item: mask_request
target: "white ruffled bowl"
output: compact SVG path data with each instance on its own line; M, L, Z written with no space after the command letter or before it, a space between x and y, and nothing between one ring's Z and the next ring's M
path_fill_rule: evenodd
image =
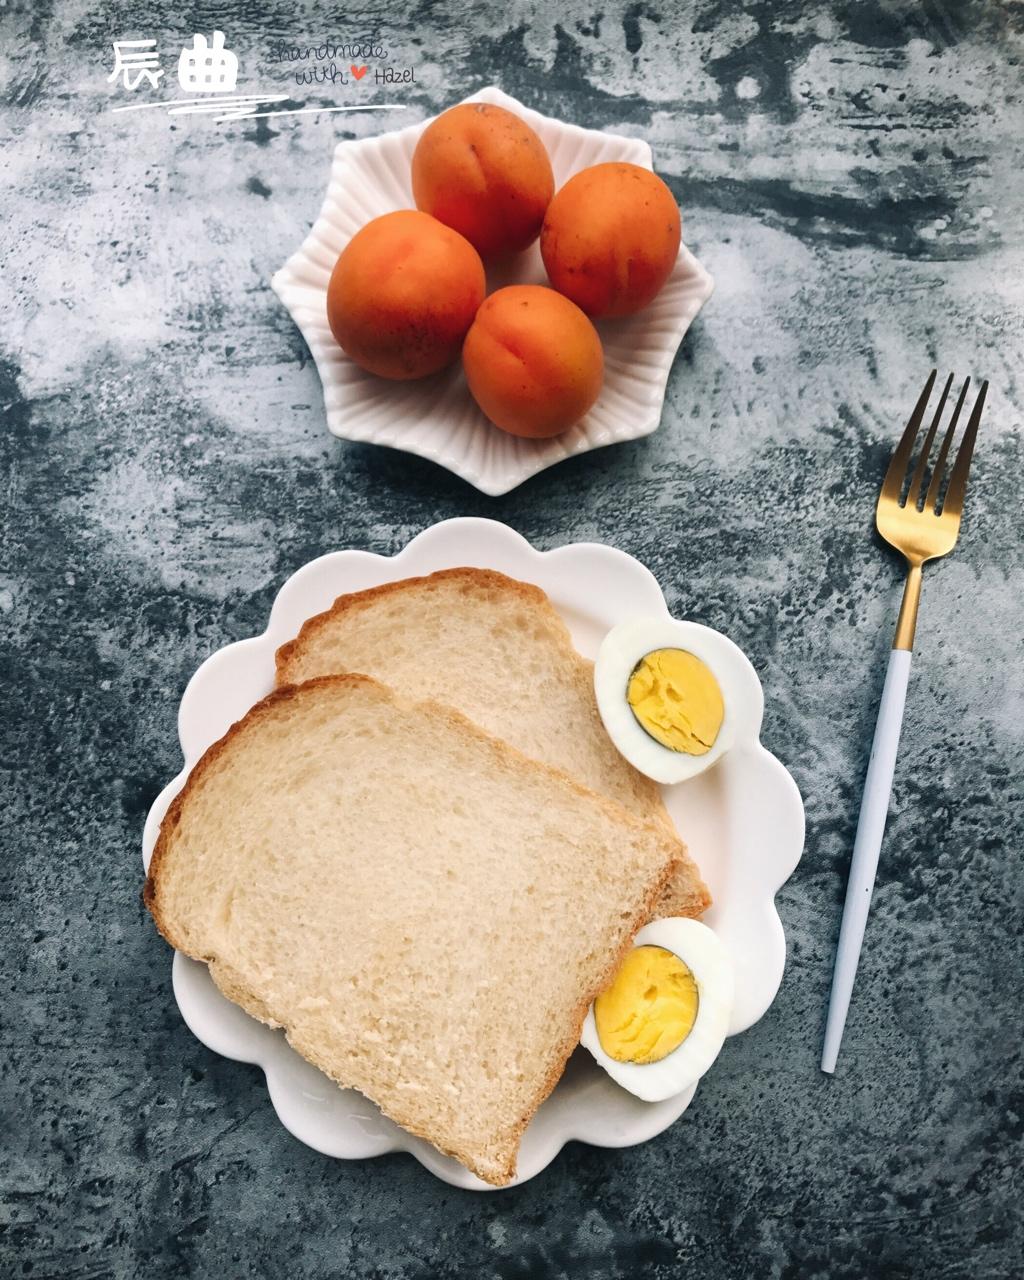
M332 337L326 315L327 285L337 257L354 234L372 218L402 208L413 208L410 168L413 151L428 121L396 132L337 144L323 209L301 247L272 278L271 285L294 319L313 354L323 386L328 427L339 438L388 446L425 457L454 472L488 495L500 495L564 458L610 444L632 440L651 434L659 425L670 367L682 338L713 289L713 279L684 245L668 282L653 303L636 317L597 322L605 350L605 382L597 404L576 426L557 438L536 441L515 438L491 425L472 398L459 363L430 378L408 383L388 382L364 371L347 357ZM565 124L527 108L492 86L466 99L503 106L524 118L538 133L550 154L557 189L577 171L600 162L625 161L652 169L650 145L638 139ZM537 244L489 278L489 289L513 283L548 283Z

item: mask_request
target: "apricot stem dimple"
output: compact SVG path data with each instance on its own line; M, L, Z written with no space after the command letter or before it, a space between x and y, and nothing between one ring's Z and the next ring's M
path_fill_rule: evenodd
M483 411L496 425L516 436L545 439L571 427L591 408L599 393L603 376L603 355L599 337L591 322L572 303L553 290L537 286L509 286L491 295L480 311L464 343L463 361L469 388Z
M433 374L456 358L485 293L484 268L474 248L463 238L432 217L419 211L404 210L374 219L354 235L337 260L327 288L327 317L333 336L350 357L363 368L380 376L401 380Z
M549 158L541 140L525 120L503 108L482 104L462 104L442 114L423 131L412 156L412 190L417 207L435 216L468 238L483 256L497 259L524 249L537 238L554 189L554 179Z

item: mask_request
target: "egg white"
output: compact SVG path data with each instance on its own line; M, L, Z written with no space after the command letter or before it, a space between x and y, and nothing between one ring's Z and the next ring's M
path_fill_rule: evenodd
M761 700L759 681L744 655L728 638L707 627L665 616L631 619L611 629L600 646L594 669L595 696L604 726L616 748L637 770L661 784L675 784L696 776L712 766L735 742L738 728L748 717L752 697ZM627 699L628 682L637 663L649 653L662 648L677 648L690 652L707 665L720 687L724 705L724 719L713 746L701 756L671 750L647 733L637 719ZM758 701L755 737L760 723L760 710L763 702Z
M705 1074L719 1054L727 1033L735 993L733 965L726 947L709 928L695 919L667 918L652 922L639 931L634 941L635 946L659 946L674 954L688 966L695 980L699 998L695 1022L689 1034L677 1048L660 1061L646 1064L616 1061L604 1051L598 1035L593 1005L588 1012L581 1035L581 1043L617 1083L644 1101L658 1102L681 1093Z

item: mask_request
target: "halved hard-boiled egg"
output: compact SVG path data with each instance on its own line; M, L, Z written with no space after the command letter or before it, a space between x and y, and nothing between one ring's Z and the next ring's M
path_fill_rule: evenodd
M603 723L616 748L636 769L660 783L673 784L698 775L717 761L732 746L741 727L759 731L763 700L757 675L742 652L723 635L707 627L665 616L633 619L614 627L601 643L594 669L595 694Z
M641 929L610 986L594 1001L584 1023L580 1042L617 1083L645 1101L657 1102L679 1094L703 1076L719 1054L726 1036L734 998L733 966L728 951L712 930L695 919L673 918L654 921Z

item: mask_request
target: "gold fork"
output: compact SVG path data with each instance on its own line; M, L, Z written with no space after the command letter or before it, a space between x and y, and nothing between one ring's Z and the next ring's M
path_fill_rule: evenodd
M831 991L821 1066L824 1072L834 1072L847 1015L869 909L889 803L903 715L925 562L948 554L957 542L970 463L988 387L983 381L943 493L942 483L960 415L971 379L965 379L925 491L924 482L929 457L954 379L949 375L908 483L912 456L937 375L932 370L887 470L877 505L876 524L881 537L905 556L908 572L875 730L852 858Z

